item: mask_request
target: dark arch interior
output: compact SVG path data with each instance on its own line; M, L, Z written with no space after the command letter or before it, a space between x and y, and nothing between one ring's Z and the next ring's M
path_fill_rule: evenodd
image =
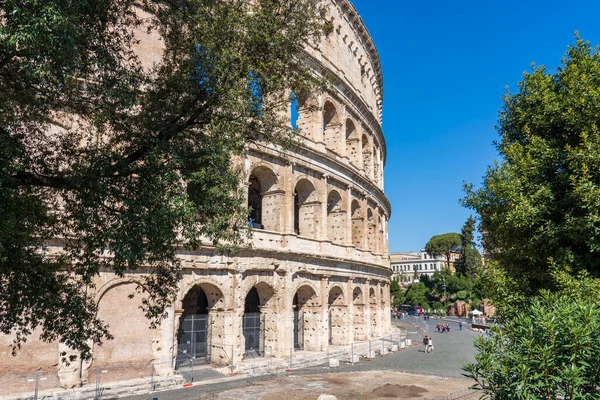
M260 312L260 300L258 292L255 286L249 292L246 297L245 302L245 313L256 313Z
M248 207L251 209L249 217L253 219L255 224L262 224L262 189L259 181L257 177L252 173L249 180L248 197Z
M299 220L300 206L300 202L297 190L295 190L294 193L294 230L296 234L299 234Z
M198 286L196 286L188 292L185 297L183 301L183 305L184 315L189 315L208 314L208 300L206 294L202 288Z

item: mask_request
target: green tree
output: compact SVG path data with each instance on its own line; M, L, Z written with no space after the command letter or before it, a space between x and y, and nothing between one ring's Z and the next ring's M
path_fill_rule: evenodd
M556 292L542 290L540 295L528 300L525 311L508 320L502 328L495 328L490 338L480 337L475 341L478 352L475 357L476 362L468 364L464 369L470 377L477 381L477 386L493 399L503 400L516 399L597 399L600 395L598 380L600 373L600 339L597 333L600 329L600 308L597 303L600 293L598 281L584 274L573 278L564 273L558 278L560 289Z
M76 2L57 0L24 2L10 0L0 3L0 223L0 332L16 335L16 346L37 327L43 329L42 340L59 340L89 358L91 345L111 336L105 324L96 317L96 305L89 293L100 270L114 271L118 276L142 266L151 273L142 281L146 314L156 326L176 291L181 269L175 252L178 247L196 248L205 242L226 251L242 244L247 212L242 201L240 173L232 159L242 156L245 143L263 141L290 145L291 132L280 110L290 101L282 93L310 91L317 82L302 59L304 45L317 43L324 22L322 9L310 0L288 1L182 1L84 0ZM152 66L143 66L134 48L138 35L149 30L162 37L163 58ZM47 244L56 238L62 247L60 253L48 252Z
M425 247L426 252L430 254L435 257L441 256L445 256L447 261L447 268L450 264L451 253L460 250L461 239L459 234L452 232L453 233L448 233L434 236L428 241Z
M596 277L600 275L600 232L598 226L600 219L600 128L598 121L600 109L600 53L588 43L577 37L574 45L570 46L557 73L549 74L544 66L533 68L519 84L519 92L506 94L497 129L500 136L496 146L503 160L488 168L481 188L475 190L472 185L466 185L464 204L479 214L486 248L492 252L494 258L519 290L528 295L535 294L541 288L553 289L554 284L549 273L551 263L577 271L586 270Z
M456 273L470 277L474 276L478 270L480 270L482 263L481 255L477 249L474 239L474 234L476 227L476 220L470 215L462 228L460 238L461 238L460 255L459 259L456 261L455 265Z
M409 286L406 293L406 303L413 305L426 306L428 301L429 290L422 282L418 282Z

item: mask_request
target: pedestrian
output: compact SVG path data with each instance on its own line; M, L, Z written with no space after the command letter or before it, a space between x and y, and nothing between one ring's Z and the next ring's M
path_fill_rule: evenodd
M428 341L426 348L426 353L430 353L434 350L433 345L433 341L431 337L430 338L429 336Z
M441 331L441 325L439 322L436 326L438 333Z
M248 224L250 228L254 228L254 218L250 217L249 219L249 223Z
M425 334L425 336L423 338L423 343L425 348L425 352L427 352L427 347L429 342L429 338L427 334Z
M463 320L459 320L459 330L463 331L462 330L463 326L462 321Z
M448 323L447 327L447 331L449 334L450 330L450 326Z

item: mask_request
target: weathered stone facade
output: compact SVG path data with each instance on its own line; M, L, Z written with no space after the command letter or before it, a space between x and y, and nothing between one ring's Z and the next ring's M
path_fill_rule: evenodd
M296 152L284 152L271 145L248 145L243 163L247 174L247 201L253 210L252 248L230 257L217 255L211 246L193 252L179 252L184 268L177 300L168 311L168 316L158 329L151 330L140 308L140 295L129 298L144 270L119 278L108 272L101 274L96 283L99 317L109 323L114 339L94 349L92 362L61 367L59 360L60 345L42 343L32 338L16 358L10 356L6 347L11 338L1 336L0 368L21 372L59 367L62 385L74 385L88 381L88 370L99 366L156 362L158 373L168 374L190 355L202 355L216 365L240 364L248 351L284 358L293 349L324 351L328 345L342 345L390 334L389 268L387 233L391 207L383 192L383 168L387 152L381 127L382 79L377 51L362 21L348 0L328 0L334 30L323 39L320 50L308 49L309 61L319 73L326 72L337 78L330 90L301 100L297 120L301 146Z

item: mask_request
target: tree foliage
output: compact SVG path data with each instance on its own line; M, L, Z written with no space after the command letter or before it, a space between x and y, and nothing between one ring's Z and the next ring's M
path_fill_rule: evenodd
M548 73L544 66L534 67L532 72L525 74L517 93L506 93L497 129L500 136L497 148L503 160L488 168L480 190L467 185L464 204L479 213L486 248L490 250L501 267L525 294L534 294L541 288L552 288L554 284L549 273L551 262L574 271L587 270L594 276L600 276L600 221L600 137L598 117L600 113L600 53L587 42L577 38L575 44L569 47L560 67L555 74Z
M0 225L0 332L15 335L17 347L33 329L42 328L42 340L59 340L89 357L90 345L110 336L106 325L96 318L96 305L90 294L99 270L113 271L118 275L142 267L151 273L142 281L145 314L156 324L173 298L181 270L175 251L180 245L195 249L203 244L240 246L247 213L240 190L240 174L231 157L242 156L245 143L263 140L288 145L290 131L280 112L290 88L301 94L317 83L301 58L305 44L315 44L322 31L322 10L313 0L282 1L178 1L86 0L75 2L60 0L22 2L9 0L2 2L0 10ZM147 31L161 36L163 58L152 66L145 65L134 50L139 34Z
M479 337L476 341L476 362L469 364L464 368L468 375L477 381L477 386L493 399L597 399L600 395L598 380L600 373L600 338L597 333L600 329L600 308L597 300L600 296L600 287L597 280L583 274L574 278L562 272L558 278L561 288L557 293L542 289L541 294L528 300L525 311L515 315L501 328L494 328L491 338Z
M456 273L468 276L473 276L482 267L482 260L479 251L477 250L474 238L474 233L476 229L476 221L471 215L465 223L462 228L460 236L461 240L460 251L460 256L455 265Z
M435 257L442 256L446 257L448 267L450 265L450 261L451 253L460 250L461 239L459 233L451 232L453 233L448 233L434 236L428 241L425 247L426 252L434 256Z

